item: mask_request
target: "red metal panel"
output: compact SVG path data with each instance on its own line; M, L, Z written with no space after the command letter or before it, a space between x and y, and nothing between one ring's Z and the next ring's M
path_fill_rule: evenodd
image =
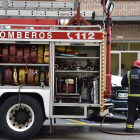
M47 40L55 39L72 40L102 40L102 32L77 32L79 31L75 32L63 32L59 31L55 32L46 32L40 31L42 32L38 32L32 31L34 32L21 31L23 32L17 31L0 31L0 40L3 39L31 39L35 40L36 39L49 39Z
M8 19L0 19L0 24L18 24L23 25L21 24L30 25L56 25L57 24L57 20L55 19L24 19L14 18L10 18ZM11 28L18 28L16 26L12 26ZM23 27L19 27L25 29L24 25ZM37 26L36 29L38 29Z
M111 93L112 95L111 90L111 74L106 74L106 93L104 94L106 98L111 98Z

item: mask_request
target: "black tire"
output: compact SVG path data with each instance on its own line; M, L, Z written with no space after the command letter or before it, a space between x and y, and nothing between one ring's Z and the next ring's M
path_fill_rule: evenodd
M12 111L9 113L10 115L7 115L10 108L17 104L19 104L19 97L20 96L16 95L9 98L1 105L0 112L0 128L3 133L10 138L16 140L25 140L30 138L37 134L41 128L43 124L44 120L43 121L44 117L42 107L40 105L35 99L29 96L25 95L21 95L21 103L23 103L23 106L26 105L32 109L33 115L30 114L30 113L30 111L26 110L26 108L22 108L18 108L18 110L22 109L22 110L24 109L25 112L27 115L25 118L26 118L27 121L24 120L26 123L30 122L29 119L31 119L31 124L29 128L27 130L20 132L14 130L8 125L7 120L10 122L7 118L10 118L6 116L10 116L12 114L10 114ZM19 114L17 113L18 115L16 117L12 116L14 121L17 123L15 120ZM13 114L17 114L14 112L19 112L15 109ZM23 123L24 127L29 127L24 124ZM18 125L21 125L19 121ZM32 116L34 116L34 120L33 118ZM29 112L29 113L27 113L26 112ZM28 116L28 120L27 117L27 116ZM20 118L19 120L23 117ZM23 121L23 119L21 120ZM35 121L32 121L33 120Z

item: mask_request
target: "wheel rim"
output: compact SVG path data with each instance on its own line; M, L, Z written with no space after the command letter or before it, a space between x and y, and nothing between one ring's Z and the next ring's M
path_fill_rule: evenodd
M34 113L32 109L27 105L25 104L21 104L21 108L19 104L16 104L12 106L8 111L6 116L6 120L9 127L13 130L20 132L26 131L27 130L33 125L34 121Z

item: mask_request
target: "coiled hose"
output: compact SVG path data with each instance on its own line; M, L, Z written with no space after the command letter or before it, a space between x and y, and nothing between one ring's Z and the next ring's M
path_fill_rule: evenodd
M105 120L106 116L105 115L100 126L100 131L107 134L118 135L140 135L140 133L121 133L109 132L102 129L102 126Z

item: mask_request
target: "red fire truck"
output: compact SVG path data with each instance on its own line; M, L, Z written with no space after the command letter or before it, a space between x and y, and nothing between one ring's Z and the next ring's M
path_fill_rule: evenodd
M0 90L0 127L2 132L12 139L28 139L38 133L46 119L50 119L50 131L52 127L52 118L86 118L92 114L103 116L109 113L109 109L114 105L111 103L107 103L104 97L104 92L106 88L106 75L105 71L106 67L106 33L102 30L100 25L92 26L90 25L80 26L80 20L78 16L82 19L82 23L88 24L81 16L79 6L77 7L77 13L74 17L74 20L70 20L69 24L77 18L77 26L73 25L69 25L64 26L60 25L49 25L27 24L16 24L9 20L11 22L6 24L1 24L0 35ZM14 10L10 13L11 17L22 16L29 14L28 16L36 17L36 23L40 20L38 17L46 16L47 12L36 12L32 10L30 11L25 9L21 11ZM11 8L16 6L21 8L21 3L15 2L10 2L9 7ZM8 16L10 11L1 10L1 16ZM43 2L41 3L36 2L37 6L42 6L47 4ZM24 7L30 7L32 3L28 2ZM54 13L51 11L53 16Z

